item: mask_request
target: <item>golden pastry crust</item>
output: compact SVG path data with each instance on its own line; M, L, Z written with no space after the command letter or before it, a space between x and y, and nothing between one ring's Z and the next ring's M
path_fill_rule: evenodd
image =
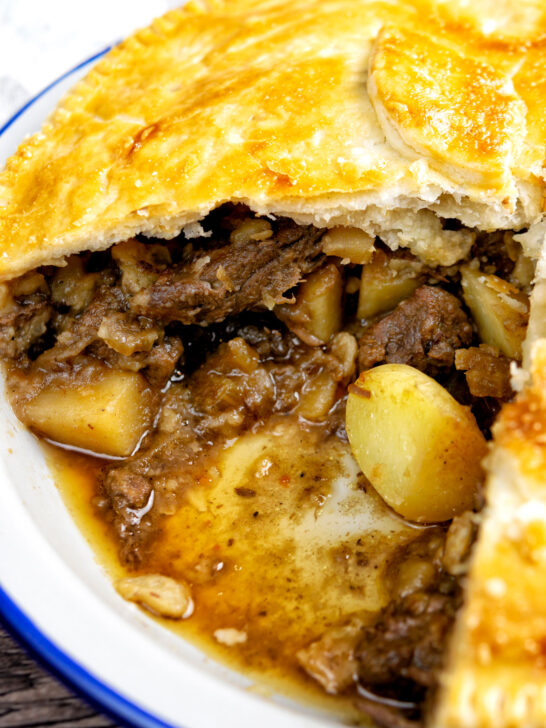
M139 232L169 238L225 200L243 200L259 212L276 212L321 225L352 224L372 234L382 232L393 247L403 243L434 263L451 263L468 250L455 234L446 237L432 212L486 228L527 226L541 212L545 131L543 66L546 11L538 0L464 2L460 0L263 0L216 1L194 2L163 17L117 46L71 91L40 132L23 143L0 177L0 279L10 278L43 263L60 263L67 254L86 249L99 249ZM432 91L422 94L429 77Z
M517 158L518 146L525 137L525 105L507 78L505 71L465 53L465 49L447 39L438 40L425 33L419 33L400 28L386 27L379 35L371 60L368 86L374 106L390 141L402 154L417 159L428 158L430 166L463 183L477 184L510 191L511 177L511 159Z

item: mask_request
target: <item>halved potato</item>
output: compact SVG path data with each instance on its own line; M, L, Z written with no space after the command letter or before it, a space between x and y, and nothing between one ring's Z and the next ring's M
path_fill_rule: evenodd
M97 371L92 379L84 382L73 381L68 384L60 384L55 380L39 391L37 395L23 404L19 416L31 428L57 442L102 454L118 456L127 456L131 454L142 436L151 423L153 415L153 394L146 381L140 374L126 371L117 371L104 368Z
M390 506L405 518L420 522L446 521L472 507L474 496L483 479L481 461L487 450L486 442L470 411L461 405L437 382L418 370L404 364L386 364L362 373L350 390L347 405L346 428L353 453L362 470L377 491Z

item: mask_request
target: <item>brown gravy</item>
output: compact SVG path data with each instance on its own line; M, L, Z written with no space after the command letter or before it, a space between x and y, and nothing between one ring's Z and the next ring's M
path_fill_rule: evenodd
M370 487L364 485L346 445L333 436L325 441L298 427L296 419L288 417L261 432L244 436L222 453L213 472L190 491L179 509L165 518L140 573L159 573L190 582L196 608L188 620L178 621L153 617L161 624L193 642L210 655L263 685L354 721L367 720L355 710L349 697L329 696L299 667L295 653L348 616L369 617L386 603L385 572L399 547L423 533L402 521L389 510ZM96 478L103 461L44 444L48 463L65 503L96 554L99 561L114 581L130 574L120 563L112 528L98 517L101 496Z

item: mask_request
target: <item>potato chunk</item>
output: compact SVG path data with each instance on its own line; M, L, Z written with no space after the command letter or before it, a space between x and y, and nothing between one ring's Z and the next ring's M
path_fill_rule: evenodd
M193 609L193 603L190 588L185 582L158 574L149 574L125 578L117 582L116 587L120 595L126 600L135 602L161 616L173 619L183 619L191 616Z
M325 343L342 328L342 311L343 279L336 264L330 263L309 275L307 279L300 286L297 292L295 304L284 304L275 308L276 315L303 341L309 345L316 346Z
M54 303L63 304L70 307L73 313L80 313L88 306L92 299L99 281L99 275L95 273L86 273L82 259L75 254L67 260L66 266L57 270L51 284L51 296Z
M522 343L525 337L528 320L528 297L513 285L496 276L482 273L479 269L467 265L461 268L462 284L464 299L471 312L483 342L499 349L503 354L512 359L520 360Z
M347 261L354 264L364 264L369 262L372 257L374 249L374 238L365 232L357 228L345 227L336 227L328 231L324 236L322 240L323 251L327 255L336 256L341 258L343 262Z
M391 507L405 518L420 522L432 522L448 520L472 507L474 495L483 478L481 463L487 449L485 440L469 410L461 405L437 382L418 370L404 364L387 364L362 373L351 389L347 402L346 429L353 453L364 473L378 492Z
M124 356L130 356L137 352L150 352L160 336L160 329L152 324L149 320L142 321L132 319L125 314L118 312L112 312L104 316L98 329L97 336L105 341L108 346L118 353Z
M324 371L313 378L306 382L302 392L300 402L297 408L298 414L308 420L316 422L324 420L335 403L337 384L328 372Z
M361 319L371 319L380 314L391 310L403 300L411 296L424 279L423 272L423 265L415 260L388 256L385 252L378 250L369 264L364 266L362 270L357 316Z
M134 294L144 288L152 285L171 261L169 250L165 245L161 244L140 243L134 238L114 245L111 250L112 258L118 265L122 274L121 283L123 290L130 294Z
M118 456L129 456L152 421L153 411L152 403L153 395L143 376L136 373L105 369L98 370L91 381L80 382L73 380L66 384L55 380L40 390L36 396L24 403L20 417L30 427L54 441L102 454Z

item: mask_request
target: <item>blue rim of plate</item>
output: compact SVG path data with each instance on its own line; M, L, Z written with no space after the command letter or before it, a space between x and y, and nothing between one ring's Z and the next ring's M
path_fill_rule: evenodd
M12 126L15 121L25 113L35 102L61 82L76 72L82 69L86 66L96 61L108 52L115 44L106 47L97 53L83 61L60 76L44 88L31 98L12 115L0 128L0 136Z
M171 724L165 722L149 713L118 693L89 672L46 637L13 600L0 586L0 622L6 629L26 650L33 658L92 706L116 721L120 725L130 728L174 728ZM38 100L62 81L105 55L113 46L108 46L71 69L52 82L28 101L0 127L0 136L6 131Z

